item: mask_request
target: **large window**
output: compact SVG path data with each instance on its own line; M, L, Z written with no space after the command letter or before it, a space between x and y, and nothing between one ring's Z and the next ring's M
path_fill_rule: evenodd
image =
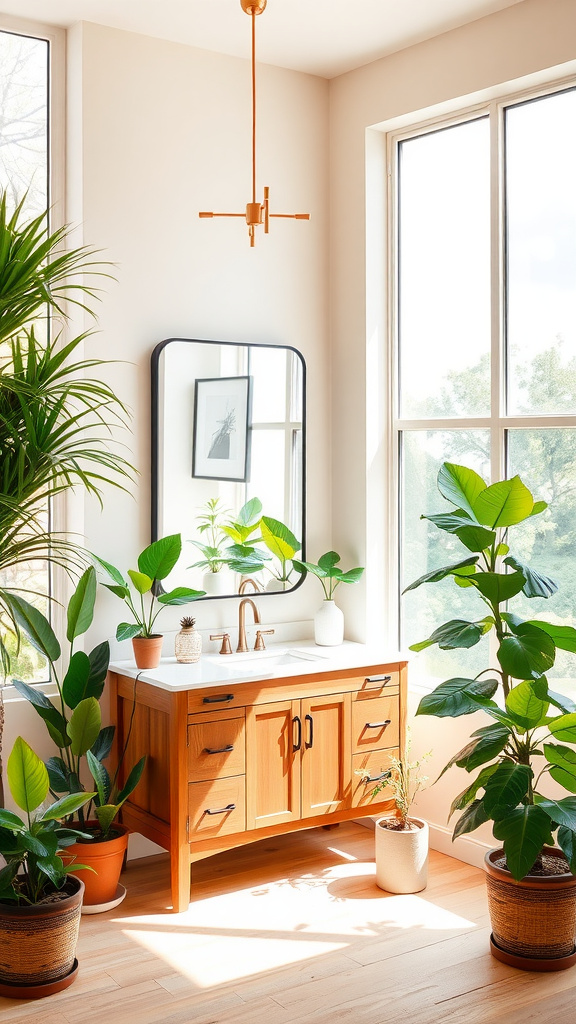
M470 465L488 479L519 473L536 496L550 502L548 511L517 528L516 553L557 580L560 592L550 601L515 598L514 609L535 616L544 611L558 624L576 623L576 188L576 87L518 101L492 104L452 123L439 124L393 139L396 272L394 291L397 386L395 422L399 472L400 544L400 589L460 551L451 537L418 516L447 507L436 488L437 470L444 459ZM440 586L419 588L401 601L401 642L404 646L427 637L435 626L449 618L476 616L469 590L456 587L451 580ZM430 683L462 670L461 652L443 652L434 647L416 659L413 674ZM575 688L576 675L560 652L552 675L560 687ZM476 657L479 669L488 665L487 639L466 654L467 671Z

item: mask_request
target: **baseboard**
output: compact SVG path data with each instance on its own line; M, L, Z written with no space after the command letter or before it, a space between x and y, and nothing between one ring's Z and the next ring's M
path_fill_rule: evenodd
M430 848L459 860L463 862L482 869L484 865L484 857L487 851L494 847L469 836L458 837L453 843L451 830L447 827L428 822L430 831ZM354 820L358 824L374 830L376 817L368 817Z

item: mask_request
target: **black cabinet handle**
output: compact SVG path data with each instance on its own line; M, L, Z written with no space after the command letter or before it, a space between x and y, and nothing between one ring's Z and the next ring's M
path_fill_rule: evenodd
M390 777L391 773L389 770L375 776L366 776L364 779L365 784L381 781L382 779Z
M234 748L232 744L219 748L213 748L215 749L208 748L204 748L204 752L210 755L233 751Z
M214 703L228 702L234 699L234 694L227 694L225 695L211 696L203 698L203 703L207 704Z
M313 719L311 715L307 714L304 719L309 723L309 737L304 746L308 749L312 748L313 744L314 732Z
M302 725L301 720L299 716L295 716L293 719L293 726L296 722L298 729L297 738L297 742L293 744L293 752L296 752L301 749L302 737Z
M224 814L234 810L237 806L233 803L223 808L219 809L206 809L205 813L209 815Z
M390 682L392 677L389 675L376 675L378 676L366 677L365 680L365 684L380 682L384 685Z
M377 728L381 729L386 727L391 724L391 720L385 720L385 721L374 723L365 723L365 728L373 729Z

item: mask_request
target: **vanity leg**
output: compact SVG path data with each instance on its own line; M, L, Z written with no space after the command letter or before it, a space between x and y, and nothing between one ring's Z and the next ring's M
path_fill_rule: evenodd
M173 911L178 914L188 909L190 901L190 851L187 832L188 800L187 704L187 692L172 693L170 715L170 782L171 886Z
M322 826L321 827L321 828L327 831L329 831L338 828L340 824L341 823L338 822L334 823L326 824Z
M186 848L172 851L171 856L171 883L172 905L174 913L181 913L188 910L190 902L190 886L191 882L190 873L190 861L187 843Z

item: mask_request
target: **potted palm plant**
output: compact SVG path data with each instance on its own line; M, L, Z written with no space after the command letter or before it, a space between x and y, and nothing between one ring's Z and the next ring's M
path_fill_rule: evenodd
M41 998L66 988L75 980L78 966L75 953L84 886L82 880L69 874L60 854L83 834L63 823L63 819L78 810L96 794L83 792L68 795L45 808L44 803L49 793L49 778L45 765L22 738L18 737L8 760L7 769L8 782L14 802L26 815L25 820L12 811L0 809L0 852L6 863L0 871L0 995L9 998ZM74 863L75 870L86 870L84 865Z
M511 529L546 510L546 501L536 501L518 476L489 485L470 468L444 462L438 474L438 490L453 508L440 514L423 516L460 540L465 558L429 572L410 585L407 590L448 580L475 593L483 611L476 621L453 619L438 626L428 638L412 646L416 652L432 645L448 650L473 648L486 635L493 635L498 666L484 669L475 678L448 678L421 700L416 714L453 718L483 711L491 723L474 730L470 742L450 759L444 771L456 764L472 777L452 803L451 814L461 811L454 830L454 838L477 829L483 823L492 822L493 835L502 845L486 855L487 886L492 923L491 952L513 966L529 970L560 970L576 962L576 707L570 698L551 689L546 674L554 665L557 648L576 654L576 629L537 618L524 620L508 607L515 596L550 599L558 588L552 579L527 565L511 551Z
M131 623L123 622L118 625L116 636L118 641L131 639L137 667L141 669L155 668L159 664L164 636L154 631L155 620L165 606L181 606L204 596L206 591L198 591L185 587L177 587L166 593L161 591L160 583L171 573L179 559L182 547L181 534L175 534L153 542L137 557L138 570L129 569L127 574L138 596L135 604L129 583L117 568L100 558L96 560L114 582L102 584L124 602L135 621ZM147 607L143 599L147 594Z

